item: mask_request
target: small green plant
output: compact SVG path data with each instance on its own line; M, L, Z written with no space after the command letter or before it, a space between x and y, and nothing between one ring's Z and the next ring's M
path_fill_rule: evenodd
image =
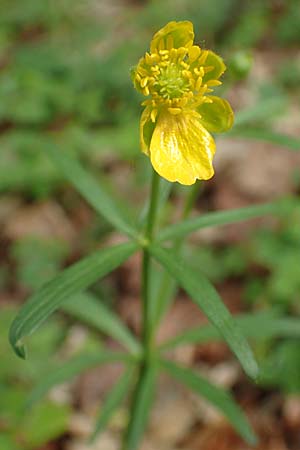
M127 238L124 243L98 250L63 271L37 291L21 309L12 324L9 339L17 355L25 359L24 338L32 334L59 308L95 327L120 342L124 350L118 352L102 349L76 356L51 374L43 378L31 394L30 403L34 403L55 384L62 382L88 368L110 362L123 362L124 372L107 397L97 419L92 439L102 431L121 402L130 394L130 416L123 440L123 450L137 450L147 423L159 371L165 371L189 388L205 398L224 413L240 435L250 444L255 444L256 437L244 414L230 394L210 382L189 368L178 365L169 359L167 349L190 342L200 342L222 338L226 341L248 375L257 381L259 375L256 361L245 336L264 337L289 332L279 319L273 316L257 315L233 318L223 303L210 281L182 256L181 248L184 239L188 234L205 227L222 225L270 214L285 214L294 207L294 200L282 199L271 203L227 211L215 212L189 219L188 215L199 188L196 179L207 179L213 176L212 160L215 150L215 142L210 132L225 131L231 127L234 115L228 102L210 94L225 69L224 61L213 52L201 49L193 44L193 28L190 22L171 22L154 36L151 48L132 73L134 84L145 96L153 96L146 101L141 120L141 148L150 158L153 166L151 192L146 212L136 221L129 214L130 208L121 208L119 203L107 190L101 178L96 179L84 170L79 163L49 141L42 145L52 161L100 215ZM143 317L143 331L141 339L133 335L114 313L85 290L95 282L111 272L139 250L142 254L141 294ZM178 288L182 287L209 319L211 325L191 330L157 347L155 338L157 329ZM194 184L189 193L180 222L158 229L158 211L162 209L171 184L161 180L158 173L169 181L178 181L186 185ZM240 117L240 126L258 115L257 110ZM266 132L265 139L278 139L278 135ZM297 142L293 140L286 145L296 146Z
M56 320L50 320L39 334L34 337L31 343L32 345L31 360L25 362L15 358L6 344L8 324L16 314L16 307L2 307L0 321L0 342L1 350L0 385L0 421L1 425L0 442L0 448L4 450L18 450L21 442L23 450L32 450L58 437L67 431L72 409L66 404L58 404L48 399L36 405L24 414L25 406L28 399L28 391L49 371L53 371L57 364L52 356L61 343L62 339L61 326Z

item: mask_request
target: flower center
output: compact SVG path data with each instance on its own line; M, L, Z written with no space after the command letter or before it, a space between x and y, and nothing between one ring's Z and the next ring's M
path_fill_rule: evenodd
M160 73L157 75L156 80L153 84L153 86L158 95L165 99L169 99L180 98L186 92L190 89L189 83L188 79L183 77L181 68L177 64L173 62L169 62L167 66L160 68Z
M218 80L209 81L203 84L203 77L209 71L213 70L213 67L205 64L209 51L203 50L196 46L190 48L182 47L178 48L158 49L151 54L147 53L140 61L134 75L134 82L137 88L146 96L151 96L151 99L146 100L143 104L152 107L151 118L154 123L158 113L162 107L166 107L171 114L180 114L185 107L194 108L200 104L209 100L205 95L212 91L209 86L221 84Z
M202 78L205 72L202 65L205 60L203 56L197 60L191 60L188 48L180 47L181 48L162 49L150 54L146 53L144 58L140 62L135 75L135 79L145 96L152 95L152 106L158 107L164 104L170 108L177 109L182 108L196 96L201 96L206 92L207 86L202 86Z

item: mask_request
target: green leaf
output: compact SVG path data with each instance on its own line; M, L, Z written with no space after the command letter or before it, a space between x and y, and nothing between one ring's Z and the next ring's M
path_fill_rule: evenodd
M107 192L103 182L101 183L101 174L96 180L92 175L85 171L83 167L74 159L69 156L63 151L53 145L47 145L45 148L49 156L54 163L61 171L64 175L75 187L92 207L106 219L110 223L119 230L130 236L136 236L137 232L128 219L124 211L124 207L118 202L112 198L111 194Z
M163 211L170 194L173 187L173 183L169 182L166 180L161 178L160 180L159 187L158 201L157 210L159 211ZM150 204L150 197L147 202L145 204L140 214L139 221L139 228L143 228L145 226L148 215ZM149 184L150 182L150 177L149 179Z
M292 317L278 317L274 311L268 311L251 314L246 314L235 316L234 317L235 322L239 325L243 333L247 337L253 338L256 340L263 340L276 337L300 337L300 320ZM163 350L174 348L180 345L222 340L223 338L219 331L212 325L208 324L190 329L178 335L161 345L160 349Z
M250 444L254 446L257 442L257 439L242 411L229 393L207 381L206 379L199 375L194 373L191 369L181 367L169 361L164 360L160 362L162 366L172 376L192 390L209 401L211 403L218 409L223 412L239 434Z
M101 433L113 415L128 393L129 388L133 380L133 372L132 368L125 371L115 385L108 394L102 406L101 407L100 414L96 422L95 428L91 438L91 442Z
M150 284L150 298L151 296L150 304L152 305L151 309L152 319L152 325L155 329L159 324L168 309L176 294L178 288L176 280L172 277L160 266L157 267L153 266L151 271ZM193 185L192 189L188 190L185 190L185 205L182 214L182 220L186 219L190 212L202 188L201 181ZM175 256L180 253L180 250L184 242L184 238L180 237L174 240L172 248Z
M237 127L228 133L227 132L227 137L238 137L255 140L269 142L289 149L295 151L300 151L300 139L287 135L273 131L268 129L247 127L248 128Z
M11 433L7 431L8 432L3 431L0 436L0 447L1 449L10 450L19 450L19 445L15 442L14 438Z
M263 100L252 107L248 107L245 109L238 111L235 116L235 123L234 127L248 124L252 122L256 123L260 123L264 121L270 120L272 118L282 114L283 109L286 108L287 103L285 98L281 96L274 97L274 96L267 99L263 99Z
M251 377L256 378L258 374L258 367L251 350L247 342L233 318L223 303L214 287L211 284L201 273L197 272L190 268L186 261L178 261L164 249L156 246L150 246L149 250L153 257L163 265L172 276L176 279L183 289L190 295L192 299L199 307L220 332L241 363L246 373Z
M98 251L78 262L65 270L37 291L21 309L11 325L9 337L10 342L18 356L25 358L25 349L22 342L22 338L31 334L65 301L74 294L84 290L90 285L113 270L121 264L137 250L137 244L132 242L128 242Z
M155 363L154 365L148 366L144 368L139 379L134 395L134 399L132 407L130 420L125 438L124 450L135 450L137 449L144 432L149 415L153 399L157 372L157 367Z
M18 424L18 435L17 439L25 443L23 448L40 448L45 446L48 442L52 441L61 436L68 431L71 415L71 407L67 405L56 404L48 402L43 402L35 407L30 413L25 415L24 419Z
M166 312L176 294L177 288L177 284L173 277L160 266L156 267L154 264L151 269L150 278L150 303L151 307L150 310L152 325L155 329L157 327L160 321Z
M123 344L130 352L137 354L141 352L141 347L139 343L129 330L120 320L117 315L95 296L89 293L83 293L75 296L62 305L62 309L69 314L82 321L92 326Z
M208 213L199 217L188 219L179 223L168 226L158 234L157 241L164 241L184 236L192 232L205 227L218 226L229 224L251 219L270 214L281 214L286 213L294 207L297 201L289 198L285 198L274 202L235 209Z
M26 403L26 407L30 407L35 403L39 401L53 386L66 382L82 372L88 369L96 366L102 364L121 361L131 361L129 355L125 353L102 351L96 354L84 354L74 357L70 360L63 363L58 369L43 377L39 383L35 387L32 391Z

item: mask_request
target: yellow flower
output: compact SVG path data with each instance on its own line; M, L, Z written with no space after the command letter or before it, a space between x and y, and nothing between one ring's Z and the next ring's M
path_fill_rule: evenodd
M154 168L161 176L170 181L176 181L185 185L191 185L198 179L206 180L212 177L214 173L212 162L215 151L215 141L209 132L223 132L229 129L233 123L233 112L228 102L218 97L210 95L214 87L222 83L218 80L224 72L226 67L221 57L209 50L203 50L199 46L193 45L194 35L192 23L188 21L174 22L169 23L155 34L150 45L150 52L146 53L132 72L132 77L135 88L149 98L142 103L145 107L141 117L140 126L140 139L142 151L148 155Z

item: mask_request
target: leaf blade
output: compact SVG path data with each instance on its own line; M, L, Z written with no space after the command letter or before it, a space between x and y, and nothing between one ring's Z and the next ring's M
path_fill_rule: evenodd
M287 103L286 99L282 96L275 96L264 99L253 106L245 108L237 112L235 116L235 120L234 127L247 125L253 123L259 123L269 121L270 119L280 115L282 115L283 110L287 107Z
M45 150L52 161L59 169L70 183L74 185L75 187L91 206L99 213L110 223L117 229L132 237L137 236L137 231L130 221L126 216L121 204L114 200L105 187L100 178L96 179L81 166L79 162L69 156L64 152L59 150L55 145L45 145Z
M196 303L208 318L216 327L221 333L231 349L239 360L246 373L251 377L256 378L258 374L258 368L252 352L248 344L228 310L223 303L214 287L211 284L201 273L193 271L186 263L176 261L172 256L169 256L166 250L157 246L150 246L149 250L153 257L166 268L169 273L174 277L185 291L190 295L192 300Z
M279 146L287 148L293 151L300 151L300 139L281 133L267 129L247 127L248 128L241 128L237 127L230 131L227 137L240 137L242 138L268 142Z
M96 421L95 428L91 437L91 443L94 442L95 438L101 433L113 415L118 407L124 399L128 391L130 385L132 381L133 369L129 368L124 372L109 393L105 399L99 415Z
M29 408L38 401L54 386L69 380L82 372L99 364L102 364L120 361L121 360L125 361L130 357L124 353L103 351L105 352L94 354L82 354L77 356L66 362L56 370L55 370L42 379L34 388L30 394L25 406Z
M248 443L254 445L257 443L257 439L242 411L228 392L214 385L198 374L195 374L192 370L176 365L170 361L164 360L161 363L162 367L171 375L179 381L198 394L204 397L225 415L236 430Z
M128 350L134 354L139 354L141 350L140 344L130 331L121 321L116 314L103 304L100 300L90 293L84 292L84 293L76 295L76 297L69 300L62 305L62 309L67 313L76 318L91 325L100 331L112 337L124 345Z
M230 210L211 212L195 218L188 219L179 223L168 226L159 233L156 241L159 242L184 236L199 229L208 227L225 225L251 219L270 214L279 214L287 212L295 205L295 201L288 198L265 204L257 205Z
M138 247L136 243L131 242L127 242L94 253L85 258L66 269L53 279L47 283L30 298L21 309L14 320L10 328L9 336L9 340L17 355L25 359L25 348L22 342L22 338L31 334L65 301L73 294L84 290L91 284L117 267L136 251Z
M262 340L277 337L300 337L300 320L292 317L279 317L272 311L269 312L260 312L256 314L242 314L233 317L242 330L245 336L258 340ZM222 335L211 323L190 329L164 343L160 347L161 351L167 350L182 345L222 340Z

